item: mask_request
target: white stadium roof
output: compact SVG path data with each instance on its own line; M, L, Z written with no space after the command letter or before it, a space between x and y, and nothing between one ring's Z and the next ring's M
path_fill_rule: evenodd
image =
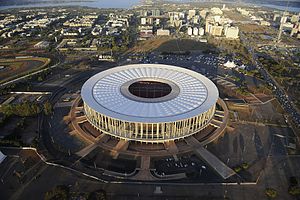
M96 111L109 117L126 121L135 122L152 123L171 122L189 118L196 116L210 109L217 102L219 94L218 90L214 83L204 76L193 71L178 67L160 64L135 64L112 68L97 74L90 78L82 87L81 94L83 101L91 108ZM139 99L128 98L121 90L124 85L138 81L145 80L159 81L175 85L178 92L170 96L162 101L154 102L139 101Z

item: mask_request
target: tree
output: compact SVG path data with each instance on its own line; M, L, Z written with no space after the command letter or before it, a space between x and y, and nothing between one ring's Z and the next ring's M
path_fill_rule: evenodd
M39 76L37 80L40 82L44 81L43 80L42 76Z
M293 176L294 177L290 177L289 181L289 185L288 192L290 195L296 196L300 196L300 187L298 187L298 182L297 178Z
M45 102L43 106L43 110L45 115L50 115L52 112L52 108L53 110L52 105L51 103L47 101L48 102Z
M40 111L40 106L39 108L38 104L29 102L25 102L20 104L15 105L9 104L8 105L4 105L0 108L0 112L8 116L15 115L24 117L27 116L33 116L37 115Z
M106 197L106 192L103 190L100 190L93 192L89 194L88 199L89 200L104 200L108 199Z
M270 198L276 198L277 196L277 191L275 189L271 188L266 188L265 192L266 196L268 196Z
M45 198L43 199L48 200L68 200L69 194L69 189L68 187L63 185L58 185L60 186L57 186L51 190L47 192L46 191Z

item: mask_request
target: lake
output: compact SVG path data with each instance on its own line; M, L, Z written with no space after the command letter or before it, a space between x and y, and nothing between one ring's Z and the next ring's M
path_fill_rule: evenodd
M290 7L286 8L286 6L275 5L269 4L258 4L261 6L275 9L282 10L286 10L287 8L287 11L292 12L300 12L300 7Z
M136 5L141 1L139 0L96 0L88 2L79 2L75 1L59 3L55 2L56 3L47 3L47 0L43 4L43 1L41 0L40 3L32 3L24 5L17 5L1 6L0 4L0 10L12 8L20 8L39 7L43 7L64 6L86 6L96 8L123 8L128 9L135 5ZM277 9L281 10L285 10L287 8L284 6L269 4L258 4L256 5L260 6ZM296 12L300 12L300 7L288 7L287 11ZM183 2L188 2L191 0L180 0Z
M135 5L136 5L141 1L139 0L94 0L96 1L83 2L79 2L73 1L75 2L70 2L56 3L58 2L52 3L43 2L37 3L32 3L24 5L18 5L0 6L1 11L2 10L4 9L15 8L20 8L39 7L45 7L64 6L86 6L96 8L123 8L128 9Z

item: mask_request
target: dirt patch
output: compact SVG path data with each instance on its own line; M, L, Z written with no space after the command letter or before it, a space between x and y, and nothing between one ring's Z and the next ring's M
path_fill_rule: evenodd
M131 49L126 52L129 53L138 53L154 51L161 52L175 52L196 51L216 51L215 47L211 45L206 43L202 43L198 41L187 39L174 39L170 37L155 37L157 38L149 39L150 40L140 42L135 46Z
M215 47L211 45L206 43L202 43L198 41L187 39L174 39L165 42L160 45L155 51L162 52L175 52L194 51L205 51L209 50L212 51L217 49Z
M149 52L154 50L155 49L156 49L164 43L172 39L169 37L155 37L157 38L150 39L146 41L142 41L137 43L134 47L128 50L127 53L134 53Z

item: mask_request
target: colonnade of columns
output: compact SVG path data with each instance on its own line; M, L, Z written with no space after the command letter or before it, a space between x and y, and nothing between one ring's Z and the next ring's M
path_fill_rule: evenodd
M99 113L92 109L86 104L84 104L84 109L86 116L88 120L94 127L103 132L119 138L130 140L137 140L143 142L163 142L169 140L173 140L183 138L187 136L197 132L201 130L207 126L212 118L215 112L216 107L215 105L205 112L197 116L183 120L173 122L159 123L149 123L131 122L114 119Z

